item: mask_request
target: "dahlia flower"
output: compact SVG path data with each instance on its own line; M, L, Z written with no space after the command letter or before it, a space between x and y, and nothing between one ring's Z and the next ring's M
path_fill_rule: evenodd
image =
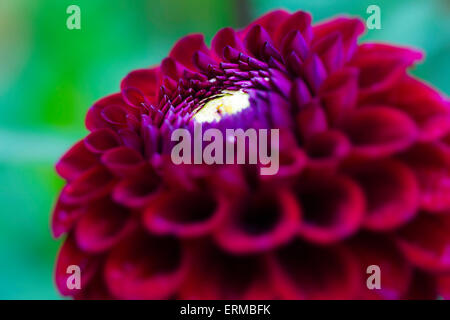
M55 237L66 235L56 263L56 284L61 294L81 299L400 299L450 297L450 111L448 99L407 72L423 56L419 51L387 44L356 42L364 30L364 23L357 18L339 17L312 26L309 13L278 10L264 15L240 31L225 27L217 33L208 48L201 34L188 35L177 42L167 57L157 66L132 71L121 82L120 91L96 102L87 112L86 125L90 133L65 153L56 165L57 172L66 182L54 208L51 225ZM175 165L170 159L171 133L177 128L191 128L196 121L210 128L276 128L280 130L280 166L277 175L261 176L257 165ZM375 264L381 269L381 290L368 290L366 268ZM81 289L68 289L68 265L78 265L81 269ZM220 102L225 96L234 98Z

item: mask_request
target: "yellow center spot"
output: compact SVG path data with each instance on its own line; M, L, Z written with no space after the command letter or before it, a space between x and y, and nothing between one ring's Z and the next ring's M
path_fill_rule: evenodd
M220 121L223 116L236 114L250 106L249 95L241 90L237 91L231 91L225 90L216 98L214 98L205 103L200 109L193 117L194 120L199 123Z

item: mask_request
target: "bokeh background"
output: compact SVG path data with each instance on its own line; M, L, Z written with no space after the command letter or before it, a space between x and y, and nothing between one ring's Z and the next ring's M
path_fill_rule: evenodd
M53 166L61 154L86 134L84 119L87 109L98 99L118 90L121 79L131 70L156 64L165 57L176 40L187 33L203 32L208 42L217 30L225 26L242 27L252 19L274 8L285 8L293 11L301 9L311 12L316 22L343 13L367 18L366 8L372 3L381 7L382 30L368 30L361 41L378 40L422 48L426 53L426 60L412 72L431 83L445 93L450 94L450 0L202 0L82 0L0 0L0 299L59 299L53 283L53 265L60 242L50 237L49 216L57 194L62 186L62 180L56 176ZM67 30L66 25L66 7L76 3L81 9L81 30Z

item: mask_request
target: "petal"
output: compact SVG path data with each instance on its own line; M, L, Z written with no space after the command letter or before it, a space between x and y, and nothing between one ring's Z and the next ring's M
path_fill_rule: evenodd
M389 94L386 101L394 106L407 113L417 124L420 129L420 139L426 141L431 141L439 138L450 132L450 104L448 100L436 90L428 85L412 77L407 75L400 81L396 85Z
M335 32L328 35L317 41L314 45L312 51L318 54L327 70L330 74L339 69L344 65L344 58L343 43L341 33Z
M328 126L327 122L326 115L319 103L315 100L313 100L303 107L299 112L296 117L297 129L300 135L304 141L308 140L311 136L322 131L326 130Z
M102 197L108 194L111 190L114 184L113 176L102 166L97 166L90 169L69 183L63 190L61 194L61 201L67 204L82 204Z
M420 268L430 271L436 272L441 271L450 271L450 233L447 231L450 230L450 216L446 215L430 215L423 212L410 223L397 232L397 242L405 255L409 261Z
M72 236L69 236L65 241L60 249L56 263L55 278L56 286L61 294L67 296L72 296L78 293L87 286L99 267L100 261L100 257L86 253L80 250L77 246ZM74 273L70 266L76 266L80 268L80 273L81 289L70 289L68 284L72 284L72 280L68 278Z
M130 212L125 208L118 205L107 199L104 199L88 206L82 216L77 223L75 231L75 236L78 246L84 251L93 253L105 251L110 248L120 240L127 232L131 228Z
M224 55L223 55L225 47L229 46L230 47L235 49L241 52L245 52L244 47L242 42L237 34L234 29L228 27L222 29L216 34L212 40L211 47L219 59L224 59Z
M135 174L145 162L143 156L138 152L134 149L124 146L111 149L102 155L101 160L104 165L113 173L118 176L130 176Z
M319 41L328 35L334 32L338 32L342 37L344 53L344 57L345 61L350 60L357 48L357 40L360 35L364 32L364 23L360 19L345 17L341 17L339 18L335 18L325 22L318 24L313 27L314 40L313 43L315 43Z
M190 192L186 190L178 190L170 189L160 193L149 203L143 216L143 224L154 234L158 234L162 235L171 234L180 237L198 237L209 233L220 224L223 218L229 211L229 206L225 197L216 197L206 190L195 192Z
M102 116L102 110L109 106L114 106L127 107L127 105L124 101L121 93L116 93L101 99L94 104L88 111L85 122L87 129L91 131L95 129L106 128L114 128L114 125L106 120L104 116Z
M387 90L394 88L404 75L407 67L407 63L392 56L368 56L355 61L351 66L356 66L359 70L359 99L363 101L367 96L378 95Z
M304 77L309 87L316 95L319 91L319 89L327 77L327 72L325 67L321 59L315 54L311 54L305 61L303 66L304 68Z
M291 14L284 10L273 10L262 16L248 25L241 33L241 37L244 38L252 28L256 25L258 25L265 29L272 38L275 34L277 29L280 24L291 16Z
M303 212L303 222L298 229L301 236L310 241L317 243L328 244L342 239L349 236L357 231L362 222L365 204L363 194L357 184L345 176L340 176L321 170L306 170L302 174L293 188Z
M420 195L418 183L413 172L406 166L399 161L391 160L378 160L376 161L363 161L359 163L348 163L346 171L356 180L364 192L367 203L367 210L364 222L365 227L375 231L384 231L394 229L411 220L415 215L418 209Z
M204 42L204 36L201 34L193 34L184 37L178 41L170 52L169 56L182 64L189 69L196 70L196 69L193 63L193 57L195 52L200 51L206 54L209 54L209 50L206 46Z
M99 129L93 131L84 139L84 143L87 149L94 153L102 154L108 150L118 146L122 143L119 136L116 132L112 130L107 128Z
M450 209L450 197L448 196L450 191L450 159L444 147L437 144L428 144L422 143L416 145L400 156L402 160L406 162L413 170L420 185L420 197L421 207L432 212L441 212Z
M262 52L263 54L263 47L266 42L270 43L272 41L268 33L261 25L255 25L251 28L250 28L244 40L245 45L248 51L255 57L259 59L263 57Z
M51 225L52 232L54 237L59 237L63 234L71 230L72 227L78 219L83 212L81 209L76 206L70 205L63 203L59 198L53 210L52 216Z
M258 192L250 194L248 199L236 200L235 206L228 214L227 219L223 222L221 227L215 234L215 239L220 246L229 252L237 254L266 251L278 246L289 241L295 236L301 217L301 213L293 195L289 191L281 189L275 190L262 190Z
M299 31L302 36L308 44L312 38L312 33L311 24L312 18L310 14L306 12L302 11L298 11L293 14L283 21L278 20L277 25L279 26L275 33L274 39L276 39L276 44L280 45L286 35L293 31Z
M117 202L128 207L136 208L144 206L153 198L160 186L160 179L154 170L150 167L143 167L138 174L126 178L117 184L113 191L113 199Z
M348 155L351 149L351 145L346 136L339 131L335 130L327 130L313 135L306 140L305 149L309 157L309 165L318 166L330 166L337 165L339 161Z
M323 83L318 93L328 117L329 123L336 124L340 123L346 114L356 107L358 92L358 70L354 68L346 68L335 72L328 77Z
M383 156L404 150L412 144L417 139L417 129L414 123L405 113L389 107L381 106L374 106L353 110L344 123L343 129L347 134L350 140L355 147L354 152L358 154L370 156Z
M414 65L412 64L423 59L423 53L419 51L409 48L380 43L363 43L358 46L358 48L354 58L355 61L363 61L368 58L376 58L380 57L387 56L394 58L397 60L402 61L408 66Z
M123 241L111 251L107 259L105 267L105 280L110 291L119 299L167 299L177 290L183 278L186 268L182 249L178 240L174 238L164 237L155 237L139 232L134 232L132 236Z
M96 165L98 161L96 156L88 149L83 141L79 141L63 155L56 165L55 168L58 174L63 178L69 181L73 180Z
M269 285L267 273L260 258L253 256L241 256L231 255L210 244L201 243L197 242L189 247L188 251L190 264L187 276L180 289L179 295L181 299L195 300L216 299L225 300L223 299L244 300L249 299L253 300L264 299L271 299L276 298L275 294Z
M362 280L357 262L347 249L340 247L331 246L321 247L297 241L287 246L269 254L267 261L273 283L281 299L305 299L310 300L351 299L355 298Z
M434 277L427 273L418 270L414 270L413 277L410 285L407 294L402 298L408 300L436 300L438 297L438 293Z
M410 264L406 261L393 242L386 236L363 233L351 240L351 249L359 261L360 269L362 274L367 274L367 278L371 273L367 272L369 266L379 266L381 275L381 289L369 289L364 281L360 287L359 299L378 300L393 300L402 299L409 287L412 280L413 270Z

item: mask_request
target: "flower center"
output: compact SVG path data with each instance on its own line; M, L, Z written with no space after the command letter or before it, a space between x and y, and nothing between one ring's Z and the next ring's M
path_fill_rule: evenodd
M207 122L208 123L221 120L223 116L236 114L249 107L250 105L249 99L249 95L241 90L235 91L224 90L224 91L212 99L208 100L195 114L193 118L196 122L201 123Z

